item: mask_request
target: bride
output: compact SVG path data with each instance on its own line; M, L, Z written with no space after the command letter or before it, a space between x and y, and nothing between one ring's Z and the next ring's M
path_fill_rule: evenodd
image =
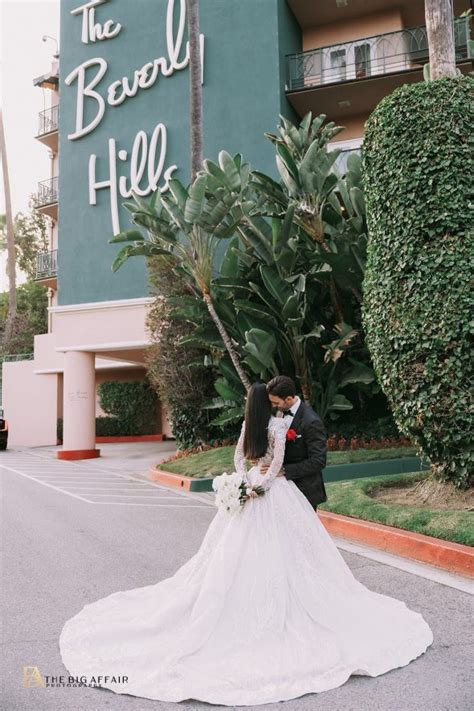
M66 622L58 639L63 662L70 674L88 680L100 677L99 685L118 693L165 701L199 700L219 705L255 705L293 699L308 693L322 692L343 685L351 675L378 676L395 668L404 666L425 652L433 640L433 633L421 614L408 608L403 601L372 591L356 580L312 506L293 481L279 474L284 455L288 419L273 416L265 385L256 382L248 392L245 417L235 455L235 466L248 488L240 510L232 515L220 507L208 528L198 551L173 576L148 586L117 592L89 604ZM268 425L262 429L252 425L263 420ZM258 461L247 470L246 461Z

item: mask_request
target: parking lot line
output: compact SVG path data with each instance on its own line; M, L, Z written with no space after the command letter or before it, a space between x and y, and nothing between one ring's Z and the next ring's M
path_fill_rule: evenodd
M54 490L86 503L101 505L168 506L186 508L194 507L203 508L213 507L214 503L208 498L175 489L171 490L154 482L141 479L136 471L137 463L133 463L134 472L128 472L123 468L118 471L112 471L94 466L89 468L89 462L63 462L31 452L11 452L3 455L3 463L0 467ZM107 499L106 501L98 500L100 498ZM116 501L122 498L126 501ZM157 503L161 500L167 503Z

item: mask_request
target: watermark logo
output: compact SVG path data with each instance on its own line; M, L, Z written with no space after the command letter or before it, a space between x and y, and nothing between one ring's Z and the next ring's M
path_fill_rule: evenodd
M129 680L128 676L122 675L93 675L89 676L85 675L78 676L68 675L43 675L37 666L23 666L23 670L22 679L24 688L50 688L65 687L69 688L89 686L94 687L99 687L112 684L127 684Z

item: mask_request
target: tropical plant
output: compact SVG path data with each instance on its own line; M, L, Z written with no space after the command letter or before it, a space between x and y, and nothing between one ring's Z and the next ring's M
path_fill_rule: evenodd
M208 177L209 200L216 194L220 202L229 205L228 216L219 220L240 235L240 246L231 243L229 249L234 255L233 274L215 279L216 286L230 291L229 298L239 318L246 321L245 347L249 354L244 361L262 378L280 368L293 370L300 384L304 399L312 402L315 364L325 355L324 363L336 363L357 333L348 323L360 319L361 286L364 270L366 237L364 200L361 188L360 157L351 155L346 176L342 179L333 169L340 150L328 151L327 143L342 129L331 122L324 126L324 114L314 119L308 113L297 128L282 116L278 136L266 134L277 147L276 161L281 178L280 184L258 171L252 171L248 180L245 166L245 179L230 181L230 176L208 159L202 164ZM322 392L317 405L325 412L353 407L338 390L337 379L321 372L316 384ZM351 370L351 379L374 380L370 367L360 364ZM326 356L320 344L322 337L331 335L331 327L338 336L338 348L333 350L326 344ZM277 342L280 362L275 364ZM323 383L330 385L326 391Z
M167 254L175 260L176 268L185 273L193 280L196 290L200 294L226 348L234 366L246 390L250 388L250 382L240 362L237 343L232 341L214 305L211 287L215 251L220 238L226 237L227 227L220 229L219 212L227 212L227 205L213 199L212 206L206 196L206 176L199 175L188 189L177 179L169 180L170 195L160 195L156 190L149 204L133 192L134 202L126 202L122 204L133 213L132 222L147 229L148 239L138 230L129 230L122 232L110 239L108 243L134 242L121 249L113 263L112 267L115 272L129 257L139 255L151 256L161 254ZM220 159L224 165L233 159L227 153L221 152Z
M334 168L340 150L328 151L328 141L342 129L308 113L297 128L282 116L278 136L269 133L267 137L276 145L280 182L250 168L239 153L233 157L222 150L216 164L208 159L188 189L177 180L170 181L170 195L154 196L150 204L134 195L134 203L123 203L132 213L132 222L148 231L146 238L139 230L127 230L109 242L130 242L118 254L112 268L117 269L129 256L165 253L173 257L176 273L187 274L195 290L189 296L174 298L172 317L192 321L197 329L181 343L204 348L206 362L222 372L215 385L218 395L207 407L226 410L213 420L220 425L241 417L243 397L252 377L266 379L279 372L292 373L299 382L304 399L316 405L322 416L337 417L339 412L353 408L353 403L341 391L358 385L368 397L379 390L360 333L360 307L366 243L364 202L361 187L360 157L351 155L343 178ZM222 239L228 243L217 275L215 254Z

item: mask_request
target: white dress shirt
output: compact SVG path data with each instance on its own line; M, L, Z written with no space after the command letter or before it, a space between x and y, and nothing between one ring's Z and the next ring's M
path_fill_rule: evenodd
M301 403L301 399L297 396L296 395L296 400L295 402L289 410L284 414L285 420L286 420L291 424L296 413Z

